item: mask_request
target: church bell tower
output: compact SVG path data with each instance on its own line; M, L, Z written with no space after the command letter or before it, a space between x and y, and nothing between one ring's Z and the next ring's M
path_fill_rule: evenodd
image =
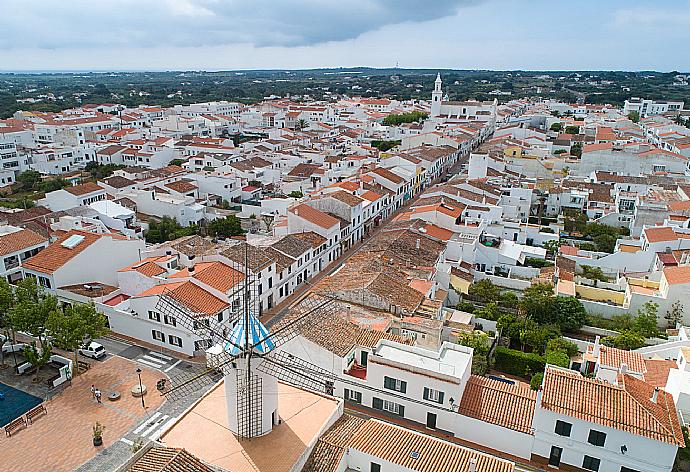
M439 117L441 109L442 93L442 81L439 72L435 81L434 85L434 89L432 93L431 113L431 117Z

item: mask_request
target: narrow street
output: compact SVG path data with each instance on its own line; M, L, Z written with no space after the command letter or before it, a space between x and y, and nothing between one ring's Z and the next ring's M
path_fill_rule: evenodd
M268 328L279 322L287 313L289 309L303 299L310 289L321 281L321 280L335 271L357 252L367 240L379 233L383 228L399 214L403 213L408 210L413 203L417 201L424 192L423 191L408 200L390 215L381 225L373 227L363 240L359 241L346 250L339 258L329 264L326 268L304 283L298 288L288 297L280 303L269 309L264 311L262 317L262 321ZM455 175L460 169L462 165L468 162L469 155L462 157L445 172L440 175L427 187L427 189L441 182L448 175Z

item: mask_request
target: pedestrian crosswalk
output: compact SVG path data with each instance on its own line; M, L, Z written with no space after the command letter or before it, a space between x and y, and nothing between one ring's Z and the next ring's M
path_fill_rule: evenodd
M135 360L141 364L158 369L163 369L166 365L171 364L175 362L175 358L156 352L150 351L147 353L142 355Z
M167 430L177 419L176 417L170 417L169 415L159 412L155 412L145 421L136 428L133 432L134 435L156 441L163 432Z

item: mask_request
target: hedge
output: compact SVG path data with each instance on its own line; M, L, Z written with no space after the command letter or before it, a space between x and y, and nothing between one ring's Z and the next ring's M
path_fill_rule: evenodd
M544 371L546 363L543 357L535 353L527 353L500 346L495 349L495 360L494 367L498 370L505 373L525 377L529 377L534 374Z

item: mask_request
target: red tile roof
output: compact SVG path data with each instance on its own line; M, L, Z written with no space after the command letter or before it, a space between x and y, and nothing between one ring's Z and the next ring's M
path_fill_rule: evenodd
M524 433L533 434L532 426L537 394L530 387L523 384L510 384L498 380L472 375L468 381L461 400L458 413L493 424Z
M171 275L170 279L186 277L193 277L203 283L221 292L226 293L244 279L244 275L226 264L217 261L215 262L205 262L196 264L193 272L191 274L188 267Z
M620 385L615 385L602 381L583 377L580 373L564 369L547 367L544 379L541 407L559 414L565 415L669 444L684 447L684 440L673 399L669 393L659 390L656 403L651 401L655 387L629 375L619 375Z
M73 230L64 234L57 240L39 253L23 262L23 267L30 270L41 273L51 274L64 265L77 255L101 238L107 236L81 231ZM62 246L63 241L74 235L80 235L85 238L78 244L72 248Z
M300 204L290 209L290 212L312 223L325 229L329 229L336 225L340 226L340 221L334 217L309 206L305 204Z
M0 235L0 256L4 256L16 252L21 251L27 248L41 244L48 241L47 237L42 236L35 232L28 229L21 229L21 230Z
M651 227L644 230L646 237L647 241L651 243L670 241L674 241L677 240L677 235L671 227Z

